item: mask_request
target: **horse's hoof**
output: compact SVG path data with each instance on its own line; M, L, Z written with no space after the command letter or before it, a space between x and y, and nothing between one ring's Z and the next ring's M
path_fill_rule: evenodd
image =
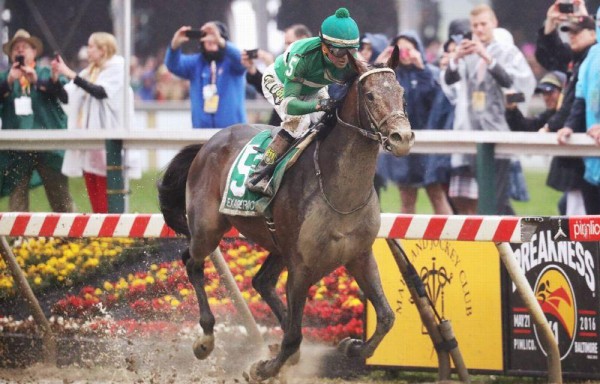
M204 335L204 336L197 338L193 345L193 352L197 359L201 360L205 359L210 355L214 348L214 335Z
M301 356L300 352L300 348L296 352L289 357L285 364L290 366L297 365L299 362ZM268 344L269 354L270 358L275 358L279 353L281 349L281 348L280 344L270 344L269 346Z
M265 360L259 361L253 364L250 369L249 374L251 383L260 383L276 375L278 372L268 372L267 366L270 361Z
M360 351L363 345L363 341L357 339L353 339L349 337L344 338L338 345L338 350L343 354L348 357L360 357Z

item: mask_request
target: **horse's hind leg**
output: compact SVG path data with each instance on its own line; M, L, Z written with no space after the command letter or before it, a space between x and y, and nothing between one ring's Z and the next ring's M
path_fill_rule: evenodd
M254 288L261 296L269 306L279 322L283 330L285 331L286 313L285 307L281 299L276 292L276 286L278 279L285 267L284 261L281 255L271 253L265 260L257 273L253 279L252 284Z
M204 271L205 259L218 245L224 230L204 231L197 230L192 232L192 237L189 250L188 259L185 264L188 278L194 289L198 301L200 316L199 324L203 330L203 335L194 342L193 349L195 356L199 359L204 359L209 356L214 348L214 329L215 319L208 302L208 298L205 289L205 278Z
M252 366L250 374L253 379L261 381L277 375L282 367L291 356L298 351L303 338L302 333L302 321L303 313L309 288L313 283L307 279L301 271L298 271L288 270L288 279L286 287L288 312L284 329L284 334L280 350L277 356L270 360L257 362Z
M185 251L183 257L189 281L194 288L199 306L200 318L199 324L203 330L203 336L198 338L194 343L193 350L196 358L201 359L208 357L214 348L214 336L213 332L215 321L214 315L210 309L207 296L204 287L205 283L204 270L204 260L200 261L196 260L189 255L189 249Z
M375 350L382 340L392 327L395 319L395 315L388 302L384 294L377 266L372 252L369 250L367 257L359 257L345 267L356 280L357 284L374 307L377 319L376 329L370 339L363 343L361 340L353 339L346 339L339 343L339 349L349 357L360 357L365 359L373 355Z

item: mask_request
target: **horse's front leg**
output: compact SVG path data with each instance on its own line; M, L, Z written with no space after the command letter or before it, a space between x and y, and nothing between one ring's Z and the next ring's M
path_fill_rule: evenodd
M204 268L205 260L199 261L194 259L194 257L190 257L189 249L183 253L183 258L188 276L188 278L194 289L199 306L200 318L199 323L203 331L203 335L196 340L193 345L193 351L197 359L206 359L214 349L214 332L215 318L210 308L207 295L204 288L205 283Z
M270 360L262 361L256 363L251 367L250 374L253 380L261 381L277 375L282 367L291 356L298 351L303 338L302 333L302 323L303 313L309 288L312 283L308 281L305 274L292 271L288 271L288 278L286 287L287 303L288 312L284 329L284 334L280 350L276 357Z
M377 266L372 252L370 251L364 257L360 257L345 266L350 273L355 278L358 285L375 309L377 320L376 329L372 336L366 342L356 339L352 339L348 338L340 342L339 348L343 353L349 357L360 357L364 359L372 356L375 350L382 340L392 327L395 320L395 315L388 302L384 294Z
M271 253L265 260L257 273L253 279L252 284L254 288L261 296L269 306L279 322L283 330L285 331L286 316L287 316L285 307L281 299L276 292L276 286L278 279L285 267L284 261L281 255Z

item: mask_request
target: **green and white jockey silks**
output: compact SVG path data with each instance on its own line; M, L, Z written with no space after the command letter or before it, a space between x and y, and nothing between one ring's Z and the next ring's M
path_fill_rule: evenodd
M296 41L266 69L263 75L262 86L264 96L273 106L283 121L282 127L295 138L300 137L312 123L317 122L324 112L317 112L316 107L319 99L328 98L327 88L329 84L336 83L343 84L356 74L349 62L345 68L337 68L328 60L324 56L321 49L321 41L319 37L313 37Z
M270 203L273 197L266 197L261 194L255 193L246 189L245 182L248 177L251 170L255 168L262 158L265 150L272 140L271 131L265 130L253 137L246 145L238 155L229 172L226 185L219 210L222 214L242 216L262 216L264 211ZM294 156L299 149L294 147L277 165L270 181L273 185L274 196L281 183L284 172L289 162Z
M359 48L360 36L359 29L355 21L350 16L349 11L345 8L339 8L334 14L326 18L321 25L320 36L325 43L337 48Z

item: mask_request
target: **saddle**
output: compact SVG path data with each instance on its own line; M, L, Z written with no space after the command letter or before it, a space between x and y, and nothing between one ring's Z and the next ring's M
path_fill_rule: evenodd
M323 124L317 124L306 131L304 135L296 140L285 154L276 162L274 171L270 182L274 191L273 196L266 196L247 190L244 183L250 172L260 161L266 149L278 131L264 130L257 134L245 145L236 158L229 172L219 211L224 214L238 216L264 216L271 202L276 195L286 170L293 166L299 157L317 135Z

